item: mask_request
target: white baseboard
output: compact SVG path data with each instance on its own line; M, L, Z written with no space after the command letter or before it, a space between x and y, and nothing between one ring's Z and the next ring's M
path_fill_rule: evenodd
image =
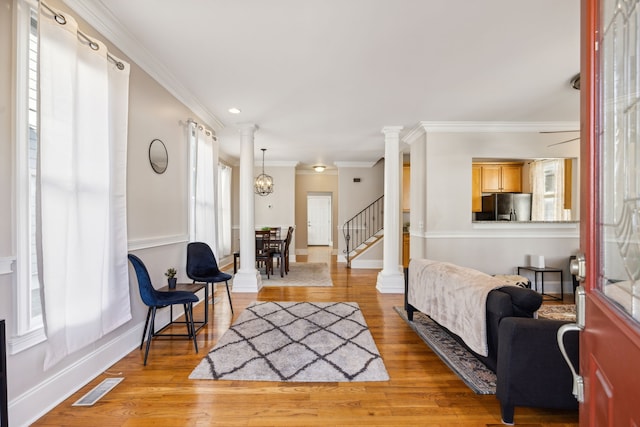
M143 323L119 334L111 340L71 365L9 402L9 417L12 426L28 426L44 415L110 367L140 345L140 341L143 331Z
M361 260L356 258L355 260L351 261L351 269L383 269L383 260Z
M47 413L94 379L106 371L114 364L139 347L144 327L144 320L126 330L117 333L114 338L59 372L9 402L9 417L11 426L28 426ZM156 316L156 324L163 325L169 322L169 309L161 309ZM173 311L174 320L183 315L183 310L176 306ZM199 304L204 302L202 294ZM114 372L113 376L121 376ZM151 351L149 358L153 357Z

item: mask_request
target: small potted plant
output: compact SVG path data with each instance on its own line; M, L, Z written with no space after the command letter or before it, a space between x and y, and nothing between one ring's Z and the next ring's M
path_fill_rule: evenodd
M167 276L168 280L168 285L170 289L174 289L176 288L177 280L176 276L177 272L175 268L170 268L165 272L165 276Z

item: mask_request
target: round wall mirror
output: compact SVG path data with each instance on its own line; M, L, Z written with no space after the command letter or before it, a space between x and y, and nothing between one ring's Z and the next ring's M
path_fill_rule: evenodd
M153 139L149 146L149 158L150 164L152 168L156 173L161 174L165 172L167 168L168 164L168 153L166 148L163 142L159 139Z

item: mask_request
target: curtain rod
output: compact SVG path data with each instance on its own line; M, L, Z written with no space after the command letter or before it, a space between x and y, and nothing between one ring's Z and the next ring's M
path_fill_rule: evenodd
M217 136L215 134L213 130L209 129L203 125L190 118L188 120L187 118L187 123L190 123L196 126L199 130L204 131L207 136L211 136L216 140L217 140Z
M41 6L49 11L53 15L53 19L60 25L65 25L67 21L64 15L57 12L43 2L39 2ZM91 49L95 51L99 50L99 44L92 39L84 33L78 29L77 34L83 38L88 44ZM123 62L113 56L107 51L107 58L113 62L119 70L124 70L125 67Z

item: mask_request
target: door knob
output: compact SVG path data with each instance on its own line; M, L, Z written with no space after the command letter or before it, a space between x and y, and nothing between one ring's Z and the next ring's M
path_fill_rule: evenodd
M578 281L582 282L585 280L586 270L586 259L584 253L577 253L575 258L570 261L569 269L571 274L575 276Z

